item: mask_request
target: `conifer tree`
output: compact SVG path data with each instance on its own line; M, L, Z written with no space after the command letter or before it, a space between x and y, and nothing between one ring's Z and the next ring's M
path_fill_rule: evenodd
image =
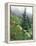
M25 30L29 29L28 28L28 22L26 14L26 9L25 7L24 13L22 19L22 28Z

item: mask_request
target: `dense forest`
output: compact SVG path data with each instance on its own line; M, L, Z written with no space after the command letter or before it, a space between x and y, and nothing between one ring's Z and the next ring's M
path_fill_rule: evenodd
M13 15L10 16L10 40L29 40L33 38L32 33L32 17L30 17L27 15L26 14L26 8L25 8L24 12L21 17L19 14L19 16Z

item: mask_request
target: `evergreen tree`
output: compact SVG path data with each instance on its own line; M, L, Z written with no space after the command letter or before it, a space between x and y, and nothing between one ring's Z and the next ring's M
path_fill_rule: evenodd
M24 30L28 30L28 20L26 14L26 9L25 7L24 13L22 19L22 27Z

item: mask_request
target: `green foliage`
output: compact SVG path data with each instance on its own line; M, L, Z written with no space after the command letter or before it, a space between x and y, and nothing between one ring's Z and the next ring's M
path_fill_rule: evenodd
M28 22L29 18L28 20L28 16L26 16L26 9L25 7L24 13L22 19L23 20L21 25L23 29L28 30L29 27Z
M10 40L28 40L33 38L32 35L32 23L28 17L28 15L26 18L26 8L25 11L23 15L23 17L19 16L13 15L10 16Z

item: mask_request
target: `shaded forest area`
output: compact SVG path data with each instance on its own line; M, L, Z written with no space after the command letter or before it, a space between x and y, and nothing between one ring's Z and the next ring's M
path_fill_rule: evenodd
M32 32L32 18L30 18L27 16L26 15L26 9L25 7L24 14L23 12L22 16L11 15L10 18L10 40L29 40L33 39Z

